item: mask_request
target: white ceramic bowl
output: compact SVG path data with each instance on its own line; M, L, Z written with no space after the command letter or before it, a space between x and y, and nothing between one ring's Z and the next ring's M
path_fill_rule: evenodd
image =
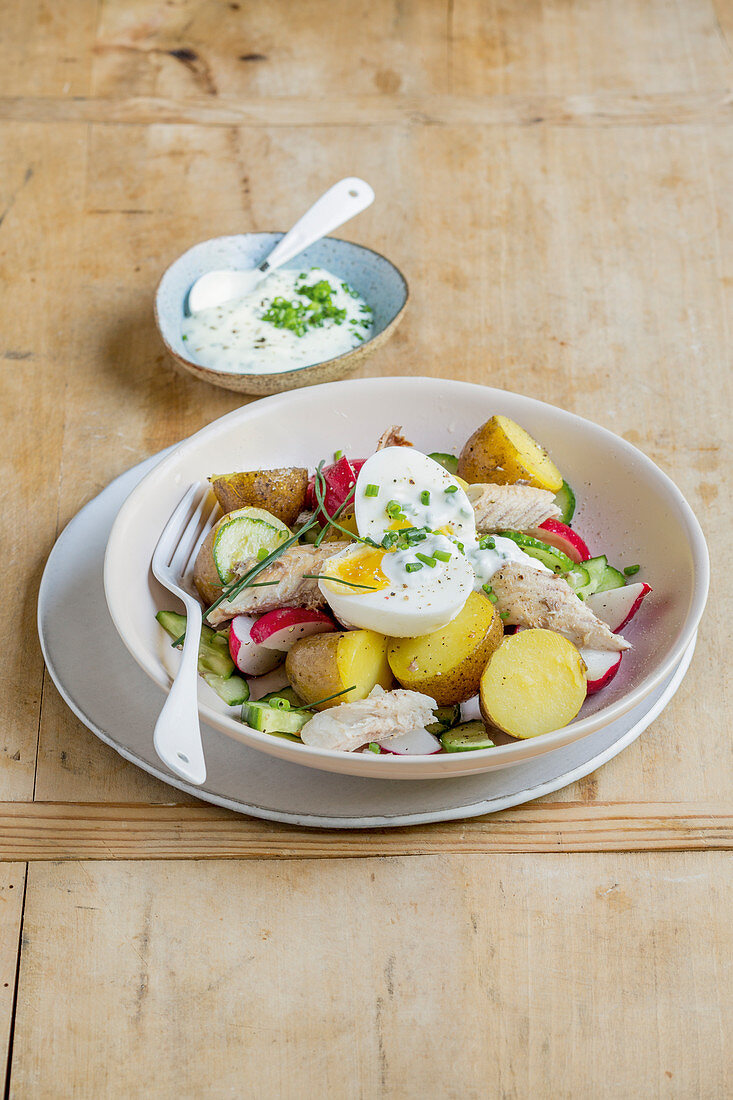
M154 618L156 611L177 603L153 578L149 564L161 530L188 485L219 471L299 465L311 467L340 448L356 457L369 455L384 427L397 422L420 450L456 452L477 426L495 413L509 415L543 443L574 489L579 503L573 523L595 553L604 552L616 565L643 564L639 577L651 583L653 592L624 634L633 644L612 684L586 701L577 719L566 727L540 737L480 751L416 758L335 752L311 748L251 730L201 680L199 710L204 720L235 738L266 753L304 765L354 775L400 779L430 779L510 766L574 741L606 725L642 701L676 666L695 634L707 597L709 566L705 540L693 512L673 482L636 448L608 431L566 411L517 394L454 381L424 378L386 378L338 382L270 397L230 413L183 441L144 478L122 507L110 535L105 562L105 590L111 617L131 654L156 683L168 690L177 657Z

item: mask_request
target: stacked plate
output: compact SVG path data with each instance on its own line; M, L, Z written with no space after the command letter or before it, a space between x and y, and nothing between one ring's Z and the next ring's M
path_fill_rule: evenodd
M370 827L467 817L517 804L557 789L594 770L637 737L668 703L688 667L709 584L707 552L699 525L680 492L654 464L624 440L569 413L519 395L445 380L394 378L334 383L268 398L227 415L169 451L127 472L84 508L66 528L49 558L39 597L39 629L46 663L60 692L82 721L120 754L161 779L206 800L256 816L314 826ZM577 721L550 735L478 752L409 758L323 752L245 728L202 682L200 704L208 777L204 788L190 788L167 773L152 749L152 731L170 681L169 646L163 645L154 614L172 601L150 576L151 554L164 524L188 484L227 470L315 464L339 449L355 456L367 455L388 423L398 423L421 450L457 452L476 426L497 412L511 417L542 441L575 489L579 504L574 523L590 544L623 561L640 561L655 593L626 634L634 647L613 683L586 702Z

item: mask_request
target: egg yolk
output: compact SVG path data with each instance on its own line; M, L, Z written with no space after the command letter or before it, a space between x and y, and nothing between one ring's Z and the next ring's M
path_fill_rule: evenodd
M329 569L329 574L352 584L364 585L376 590L389 586L389 580L381 568L385 551L373 549L366 549L361 553L352 555L337 563L337 567L333 572ZM359 589L354 589L354 594L358 594Z
M398 531L411 528L413 525L411 521L405 518L392 520L387 529L391 531Z

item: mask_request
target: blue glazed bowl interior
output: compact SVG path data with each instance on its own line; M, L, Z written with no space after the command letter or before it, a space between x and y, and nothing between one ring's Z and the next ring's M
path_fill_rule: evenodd
M188 350L182 339L182 322L185 315L187 296L191 286L200 276L216 269L252 269L262 262L282 237L283 233L253 233L211 239L193 246L168 268L159 285L156 296L156 316L161 335L174 353L190 361ZM300 270L313 266L323 267L354 287L373 309L374 326L370 339L358 349L365 347L391 323L404 307L408 294L406 281L397 268L381 255L363 246L335 238L324 238L307 248L283 269Z

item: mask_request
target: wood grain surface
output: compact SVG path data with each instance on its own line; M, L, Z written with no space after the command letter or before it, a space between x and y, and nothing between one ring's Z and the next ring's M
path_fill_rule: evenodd
M730 858L731 725L730 434L733 277L733 2L726 0L155 0L6 0L0 13L0 461L5 565L0 578L0 1056L7 1045L9 1097L375 1097L705 1098L731 1095ZM407 275L413 296L395 339L368 360L362 375L425 374L492 384L568 407L638 445L679 483L704 525L714 566L711 597L689 674L672 703L635 744L595 774L548 798L490 819L375 834L313 833L234 817L173 793L94 738L64 705L45 672L34 632L37 587L49 549L72 515L124 469L243 403L241 398L171 372L156 334L150 302L161 271L188 245L219 233L286 228L331 181L350 173L374 182L379 201L340 233L386 253Z

